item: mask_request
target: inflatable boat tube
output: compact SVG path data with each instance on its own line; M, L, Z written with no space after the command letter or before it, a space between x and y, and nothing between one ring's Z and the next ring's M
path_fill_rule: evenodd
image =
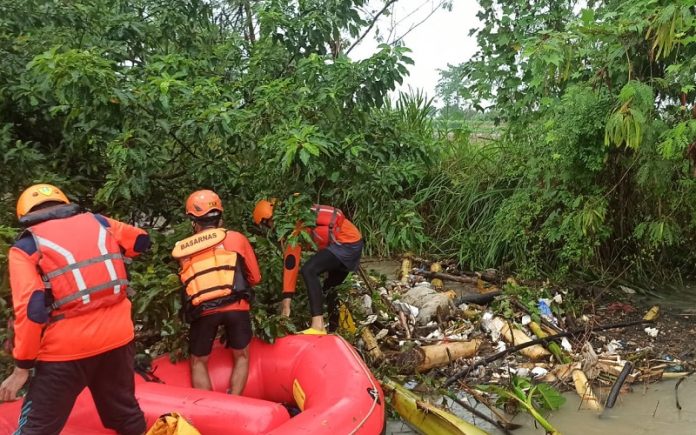
M161 414L176 411L186 417L203 435L226 434L315 434L319 435L360 434L378 434L383 431L385 414L384 396L380 385L351 345L339 336L293 335L276 340L272 345L254 338L250 346L250 364L248 381L242 396L225 395L233 365L231 351L216 345L209 359L209 371L214 391L204 391L191 388L189 361L172 363L167 354L152 361L152 373L160 382L148 381L136 374L136 396L146 417L149 428ZM90 394L87 388L78 398L62 435L111 434L115 432L103 428ZM0 404L0 434L10 434L16 428L22 401ZM297 407L301 411L291 418L288 407Z

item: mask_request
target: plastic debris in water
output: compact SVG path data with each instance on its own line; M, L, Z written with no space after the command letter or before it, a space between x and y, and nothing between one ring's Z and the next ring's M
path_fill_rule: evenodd
M502 341L498 341L496 348L495 347L496 352L501 352L506 350L507 348L506 344Z
M561 345L564 350L568 352L572 352L572 346L569 341L566 337L563 337L561 341Z
M610 340L612 341L605 346L606 350L609 354L615 354L617 350L623 349L623 346L621 342L617 340Z
M549 306L549 301L545 299L539 299L538 302L538 307L541 315L544 316L552 316L552 314L551 310Z
M646 327L644 330L649 336L653 338L657 337L659 330L656 328L654 328Z
M546 376L546 375L548 372L548 370L542 367L534 367L531 371L531 372L535 379L536 378L540 378Z

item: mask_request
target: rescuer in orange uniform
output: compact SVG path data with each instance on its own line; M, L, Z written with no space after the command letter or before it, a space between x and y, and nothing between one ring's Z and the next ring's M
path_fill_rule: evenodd
M312 319L310 328L302 333L315 334L322 334L326 333L323 317L323 294L326 293L329 316L329 332L337 330L339 317L338 296L336 287L342 283L350 272L358 268L362 252L363 242L360 231L344 215L340 209L324 205L315 205L311 208L317 218L310 224L300 222L296 231L309 231L318 251L300 268L300 261L302 250L301 244L289 245L285 248L284 257L282 315L290 316L291 299L295 292L298 272L301 272L307 289ZM260 200L253 209L253 220L256 225L263 225L273 228L274 201ZM327 276L322 285L319 277L326 272Z
M195 388L211 390L212 386L207 367L209 357L219 326L224 325L227 336L227 347L232 349L234 367L230 379L230 394L242 394L248 376L249 356L248 346L252 337L249 300L252 287L262 281L256 257L248 239L241 233L221 228L223 207L220 199L214 191L201 190L191 194L186 202L186 212L192 221L194 235L177 243L172 254L180 263L180 277L184 286L183 290L185 316L191 323L189 343L191 356L191 369L192 383Z
M26 228L9 252L9 269L15 320L14 371L0 386L0 401L16 400L17 391L26 383L31 367L36 370L23 403L16 435L47 435L60 433L80 392L87 386L90 390L103 425L125 435L139 435L145 432L145 419L134 395L134 328L131 316L131 304L125 295L129 285L126 270L127 260L150 248L150 239L145 231L109 218L83 211L53 185L39 184L26 189L18 198L17 213L20 224Z

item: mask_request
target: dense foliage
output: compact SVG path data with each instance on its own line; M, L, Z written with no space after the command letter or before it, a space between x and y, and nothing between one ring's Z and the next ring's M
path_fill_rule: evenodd
M189 192L201 188L214 188L224 200L226 226L249 233L251 211L256 200L269 195L286 200L277 221L279 228L291 228L313 200L339 206L367 232L370 251L407 248L406 236L391 233L393 221L412 222L416 204L400 201L427 171L434 141L427 112L416 106L425 102L406 97L396 105L387 102L387 93L400 83L411 62L404 47L382 45L371 57L355 62L342 53L370 27L364 0L230 1L176 0L16 1L0 0L0 152L5 170L0 171L0 263L16 230L14 203L20 190L35 182L55 182L84 207L149 228L156 242L155 250L133 268L136 313L146 328L172 335L179 329L176 269L168 254L175 240L190 233L182 205ZM264 273L264 284L259 290L260 308L275 312L270 303L279 297L280 263L276 238L253 237ZM7 297L7 281L0 282ZM394 241L383 245L385 236Z
M446 107L436 110L422 93L388 98L411 64L406 47L386 44L365 60L353 61L345 53L372 28L367 0L104 0L88 1L0 0L0 152L5 170L0 171L0 307L8 314L7 249L18 229L13 212L17 193L34 182L55 182L86 208L147 227L156 243L152 253L133 266L136 317L144 330L180 341L178 283L169 253L174 241L191 233L182 210L187 193L200 188L214 188L225 200L225 225L249 233L261 262L264 284L259 288L255 319L258 333L273 337L283 325L276 315L280 275L279 236L287 236L312 201L340 206L365 234L368 254L392 255L410 251L457 257L465 268L500 267L533 275L611 279L677 278L693 271L692 243L696 237L696 73L695 0L613 0L581 2L572 0L479 0L481 27L475 31L480 51L468 62L444 70L438 91ZM256 200L267 195L283 199L278 220L280 233L268 238L251 227L250 212Z
M581 273L607 279L614 276L633 280L675 278L693 273L696 220L696 61L696 3L692 0L519 1L479 0L481 27L475 31L480 50L470 61L443 71L439 90L450 104L480 109L493 108L491 119L500 123L502 138L492 146L481 146L460 154L462 162L448 171L458 175L464 167L471 176L460 179L451 175L445 184L454 190L437 195L454 212L443 228L462 244L461 259L476 266L504 264L534 273L549 272L562 276ZM432 185L442 189L443 183L436 179ZM452 207L452 201L460 201L464 207Z

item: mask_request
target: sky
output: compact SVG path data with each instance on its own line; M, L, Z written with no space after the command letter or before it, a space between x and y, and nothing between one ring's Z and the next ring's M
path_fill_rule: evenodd
M422 24L418 26L404 37L405 45L412 50L410 56L416 64L409 67L410 73L399 90L407 91L409 87L424 90L428 96L435 97L435 88L439 78L438 69L445 69L448 64L459 64L469 59L475 52L477 48L475 37L468 35L470 29L478 26L479 22L476 16L479 3L475 0L454 0L452 11L434 8L441 2L437 0L398 0L394 7L393 16L381 17L375 28L379 27L380 35L387 36L390 28L395 27L393 34L400 36L407 32L411 27L424 19L435 9L434 13ZM368 56L375 51L378 43L375 39L375 29L349 54L357 60ZM380 9L383 1L373 1L374 5L373 9Z

